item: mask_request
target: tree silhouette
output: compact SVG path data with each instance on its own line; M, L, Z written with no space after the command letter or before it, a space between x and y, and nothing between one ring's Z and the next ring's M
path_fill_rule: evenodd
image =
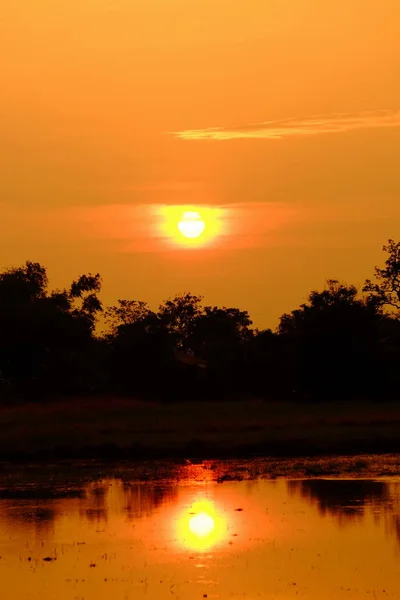
M383 247L383 251L389 254L385 262L386 268L382 269L375 266L375 277L377 281L375 283L368 279L366 280L363 291L369 294L368 299L370 302L375 303L380 307L391 307L400 312L400 242L389 239L388 244Z
M116 392L129 395L136 394L143 398L152 397L158 393L165 393L168 387L168 382L172 375L174 363L174 339L164 322L160 319L159 315L150 310L146 303L139 301L119 300L117 306L110 307L106 312L106 320L109 328L105 336L108 346L110 375L112 383Z
M46 269L38 263L27 261L23 267L8 269L0 274L0 306L5 306L26 304L44 297L46 293L46 289L48 281Z
M88 364L88 353L93 340L92 334L101 305L96 294L100 289L100 276L83 276L71 286L71 290L65 290L48 293L47 289L48 281L46 269L38 263L27 262L23 267L9 269L0 274L0 376L4 393L13 393L23 397L30 396L44 397L49 393L54 393L62 380L62 387L66 392L76 390L80 385L85 387L87 377L84 373L84 366ZM76 298L80 298L80 306L76 305Z
M117 306L108 307L105 313L105 321L109 328L109 332L112 336L116 334L120 326L132 324L145 320L154 314L149 308L147 303L145 302L133 300L118 300Z
M307 302L289 314L285 314L281 317L278 332L280 336L284 336L291 351L290 363L296 365L294 387L301 390L318 394L339 396L344 397L358 392L363 388L371 386L371 381L366 381L365 370L372 376L374 359L377 345L377 328L379 317L376 305L367 302L363 299L357 297L357 289L353 286L346 286L335 280L328 280L326 289L322 291L311 291Z
M375 268L376 282L366 281L361 297L356 287L330 279L323 290L312 290L306 302L281 317L276 332L255 330L248 312L234 307L202 305L202 297L188 293L178 294L164 301L155 312L144 301L124 299L104 311L106 330L101 334L95 329L104 307L99 298L101 279L99 274L83 274L64 289L49 291L46 269L41 264L28 261L20 267L7 269L0 273L0 398L36 399L96 393L121 395L167 401L189 398L240 398L254 396L265 398L334 399L354 397L394 398L400 382L400 315L384 308L400 310L400 244L390 240L384 251L388 254L384 269Z
M206 306L203 311L198 313L192 323L190 334L187 338L187 343L191 351L202 358L209 361L216 360L221 353L227 356L244 343L250 334L250 327L252 323L247 311L242 311L236 308L216 307Z
M188 350L188 340L191 336L193 331L193 326L197 318L202 314L203 310L201 304L203 298L189 293L175 295L172 299L169 299L159 306L158 316L163 326L174 336L176 349Z
M392 392L398 389L400 382L400 242L389 239L388 244L383 246L383 251L387 253L387 257L385 261L385 268L375 267L375 282L366 280L363 290L367 295L367 302L377 307L382 316L378 334L379 338L379 354L376 367L380 372L381 389L387 398L393 398Z

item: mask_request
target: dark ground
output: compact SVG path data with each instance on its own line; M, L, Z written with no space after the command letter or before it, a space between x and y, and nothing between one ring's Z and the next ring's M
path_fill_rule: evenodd
M285 457L400 452L400 407L397 403L335 402L312 404L280 402L187 402L174 404L142 403L129 400L104 398L67 401L48 404L40 403L1 407L0 412L0 460L27 461L77 458L86 459L203 458L233 458L263 456Z

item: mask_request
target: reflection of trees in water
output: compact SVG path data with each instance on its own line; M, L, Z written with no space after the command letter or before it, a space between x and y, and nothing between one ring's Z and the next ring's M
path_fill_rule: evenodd
M393 528L400 543L400 514L395 514L397 515L393 515Z
M77 486L72 489L65 488L58 485L43 487L39 485L35 487L30 487L12 490L1 490L0 495L0 500L4 499L4 503L0 502L0 512L2 520L21 524L25 527L33 526L41 532L52 527L54 522L61 513L65 513L69 508L78 506L79 514L91 522L107 521L108 511L106 503L107 486L100 482L78 488Z
M166 502L171 502L177 495L177 487L156 485L130 484L125 483L123 486L125 499L125 509L128 519L138 518L149 515L160 506Z
M109 514L124 514L128 520L139 518L149 515L163 503L174 498L177 493L176 487L156 484L124 481L120 479L112 479L88 485L85 490L86 494L83 513L89 521L107 521Z
M82 490L75 488L70 488L63 486L40 485L36 486L18 484L14 487L4 488L0 489L0 519L2 522L9 523L14 527L22 527L26 529L32 528L38 536L45 536L53 527L54 522L59 512L60 503L64 501L81 497L83 494Z
M109 484L107 481L97 481L86 486L84 499L83 503L85 508L80 510L80 515L85 518L90 522L107 522L108 516L107 496Z
M363 510L366 504L376 501L382 503L388 496L387 483L364 480L316 480L292 481L288 481L288 487L289 493L299 493L301 497L312 502L316 502L318 508L322 515L330 514L336 516L344 515L351 517L363 514Z
M83 511L80 511L80 515L85 517L88 521L98 523L103 522L107 522L108 518L108 511L105 509L92 509L90 508Z
M64 494L56 486L40 492L35 489L16 490L7 492L2 491L3 495L0 499L0 521L14 527L22 527L26 530L33 528L37 534L42 535L49 533L58 517L71 511L77 511L80 518L94 524L106 523L112 515L123 514L129 521L149 515L163 503L175 499L178 487L158 484L129 482L121 479L106 479L96 481L86 485Z
M91 523L107 522L112 514L124 514L125 518L133 519L150 514L165 502L173 501L182 482L211 482L232 471L232 465L226 466L223 462L215 461L184 462L180 461L154 461L128 465L92 466L83 472L81 467L54 465L42 466L32 469L16 469L11 473L0 473L0 521L11 526L18 525L26 528L49 528L58 517L71 511L77 512L80 518ZM244 471L248 477L248 464L234 465L235 478ZM249 489L254 485L249 483Z
M52 507L53 503L52 501L44 505L37 503L33 504L22 501L24 502L19 502L17 506L6 503L2 512L1 519L12 521L14 524L21 525L25 528L33 527L37 535L44 535L49 532L49 530L53 528L53 523L56 516L56 510Z
M400 484L390 484L378 481L360 480L317 480L287 481L289 494L298 494L310 503L317 505L319 511L322 516L330 515L336 517L340 525L345 525L363 517L367 509L371 510L375 520L379 523L383 518L385 527L390 534L395 534L400 544Z

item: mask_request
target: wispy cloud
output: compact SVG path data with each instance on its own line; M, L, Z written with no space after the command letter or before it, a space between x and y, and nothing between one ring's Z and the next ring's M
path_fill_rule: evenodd
M307 136L322 134L345 132L362 129L400 126L400 110L384 110L355 113L339 113L302 118L291 118L280 120L267 121L256 124L252 124L236 127L216 127L201 129L186 130L172 133L178 138L184 140L204 140L208 139L216 140L251 139L270 139L274 140L288 137Z

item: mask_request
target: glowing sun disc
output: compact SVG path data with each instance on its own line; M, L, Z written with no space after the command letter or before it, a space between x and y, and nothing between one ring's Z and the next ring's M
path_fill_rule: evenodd
M204 512L201 512L195 516L190 519L189 524L189 528L191 532L199 538L203 538L209 536L213 531L215 527L215 522L211 515Z
M190 239L199 237L203 232L205 228L205 223L198 213L193 211L184 212L181 219L178 223L178 228L181 234L185 237Z

